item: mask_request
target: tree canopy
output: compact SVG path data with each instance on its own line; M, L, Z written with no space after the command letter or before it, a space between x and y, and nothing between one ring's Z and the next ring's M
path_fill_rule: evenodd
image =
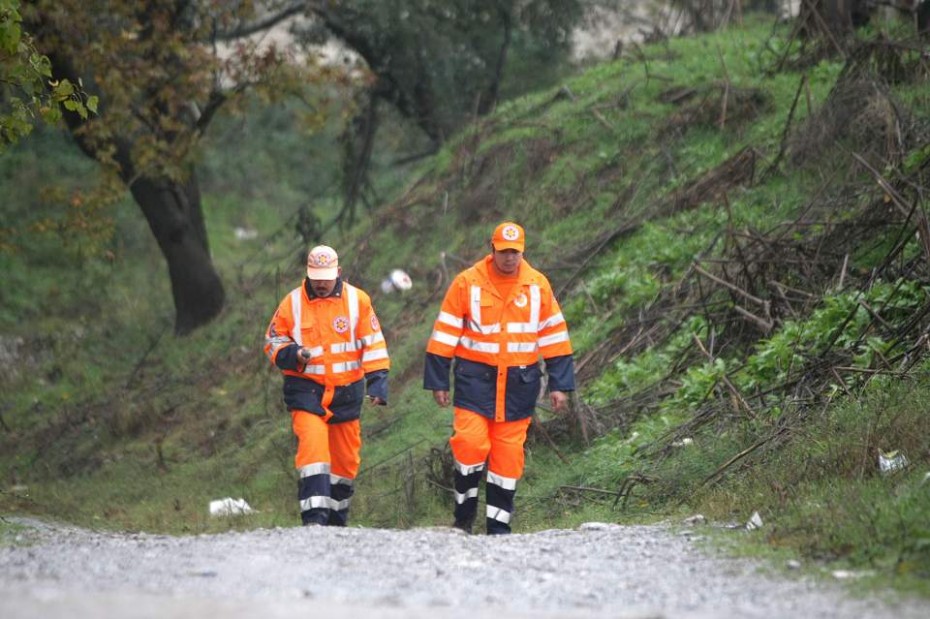
M98 98L94 96L85 96L79 80L76 84L67 79L53 80L51 64L48 58L36 49L32 36L23 29L19 0L0 0L0 153L8 145L29 134L37 121L55 123L61 119L63 109L73 112L84 118L96 111Z

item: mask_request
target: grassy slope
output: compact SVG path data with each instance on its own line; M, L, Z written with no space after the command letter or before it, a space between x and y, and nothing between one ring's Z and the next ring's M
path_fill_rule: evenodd
M364 459L355 508L356 523L381 526L448 523L446 446L450 420L419 387L422 350L448 276L484 253L487 234L502 217L521 220L531 236L527 257L559 286L577 274L562 298L580 360L593 353L602 340L658 301L726 226L759 231L797 216L820 190L825 174L803 167L731 189L726 210L719 198L685 209L669 209L676 192L749 145L760 152L759 169L774 160L802 72L761 76L773 59L768 23L711 37L668 41L617 62L596 65L555 90L511 101L409 175L406 187L360 226L325 239L340 250L349 279L372 292L387 334L394 364L391 407L366 412ZM215 189L204 196L215 257L228 285L229 307L219 321L181 341L169 337L171 310L164 268L141 222L124 214L115 217L127 245L114 247L119 268L91 262L82 273L47 260L37 264L17 255L2 258L18 289L3 298L5 333L25 338L14 371L4 378L1 470L6 471L0 509L51 514L84 524L156 531L214 531L234 527L294 525L293 440L280 401L280 380L260 354L261 334L277 301L299 280L301 243L289 230L291 212L261 193L244 201ZM768 527L749 538L757 547L878 570L903 587L926 588L928 531L919 518L929 508L919 480L930 458L917 437L929 434L919 408L930 388L919 370L904 384L873 384L861 397L837 402L804 426L804 437L716 483L701 487L699 482L754 441L763 430L736 423L694 435L697 448L650 460L648 447L698 410L681 397L586 444L575 430L533 436L518 500L518 530L571 525L590 519L629 521L702 511L715 520L742 522L758 508ZM592 406L609 405L655 381L669 367L670 348L693 348L686 334L682 341L605 362L582 386L580 396ZM914 468L890 479L875 475L871 450L906 446ZM842 66L826 61L806 71L813 110L822 105ZM243 519L216 521L206 515L209 499L244 496L259 512ZM395 266L410 271L416 287L403 297L378 294L379 281ZM640 484L620 510L611 495L559 489L577 485L614 492L634 472L659 483ZM728 80L733 92L762 93L723 113L717 85ZM259 229L261 239L252 245L235 242L231 228L246 223ZM899 93L916 110L930 108L920 88L904 86ZM602 231L636 227L598 251L590 245ZM667 101L690 87L698 93L684 104ZM802 104L795 113L795 127L809 114Z

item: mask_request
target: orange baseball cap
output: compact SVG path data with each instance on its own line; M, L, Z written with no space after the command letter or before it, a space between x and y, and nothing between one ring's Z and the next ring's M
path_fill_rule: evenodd
M336 280L339 276L339 269L338 256L334 249L328 246L320 245L310 250L307 261L307 277L313 280Z
M495 229L491 239L494 249L498 251L509 249L514 249L523 252L525 248L525 234L524 230L520 225L513 222L505 222L498 225Z

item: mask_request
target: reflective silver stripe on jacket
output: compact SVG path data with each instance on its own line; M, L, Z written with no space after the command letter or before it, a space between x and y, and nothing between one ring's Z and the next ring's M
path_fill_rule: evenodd
M333 354L337 354L347 352L355 352L358 348L357 342L345 342L333 344L331 345L330 350Z
M563 323L565 321L563 314L560 312L551 316L539 324L539 332L543 331L550 327Z
M494 354L499 353L500 347L498 343L491 343L479 342L467 337L462 337L460 340L461 345L465 348L473 351Z
M460 329L463 327L464 322L462 318L453 315L449 313L441 310L438 317L438 321L444 324Z
M454 347L458 345L460 337L450 335L443 332L437 331L434 330L431 337L434 340L446 345Z
M338 363L332 364L332 369L333 373L338 373L350 371L358 369L362 366L360 361L348 361L350 362Z
M473 284L470 288L470 319L468 322L468 328L483 335L487 335L499 333L501 329L500 323L495 323L487 325L482 324L481 305L481 287Z
M349 342L356 342L356 333L359 317L359 307L358 292L356 288L344 282L343 289L347 296L349 316L350 332Z
M569 335L567 331L564 331L539 338L539 344L540 348L569 340Z
M301 288L296 288L290 293L293 319L292 338L295 343L299 346L303 346L301 331Z
M379 331L376 333L360 338L357 342L358 345L364 347L369 347L384 340L383 332Z
M382 349L370 350L364 350L362 357L362 362L368 362L380 359L384 359L388 358L388 351L383 348Z

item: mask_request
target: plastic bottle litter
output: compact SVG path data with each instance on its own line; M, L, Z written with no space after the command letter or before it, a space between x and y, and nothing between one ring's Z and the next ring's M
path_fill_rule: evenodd
M228 497L222 499L210 501L209 506L210 516L224 516L241 515L253 513L255 512L243 498L235 499Z

